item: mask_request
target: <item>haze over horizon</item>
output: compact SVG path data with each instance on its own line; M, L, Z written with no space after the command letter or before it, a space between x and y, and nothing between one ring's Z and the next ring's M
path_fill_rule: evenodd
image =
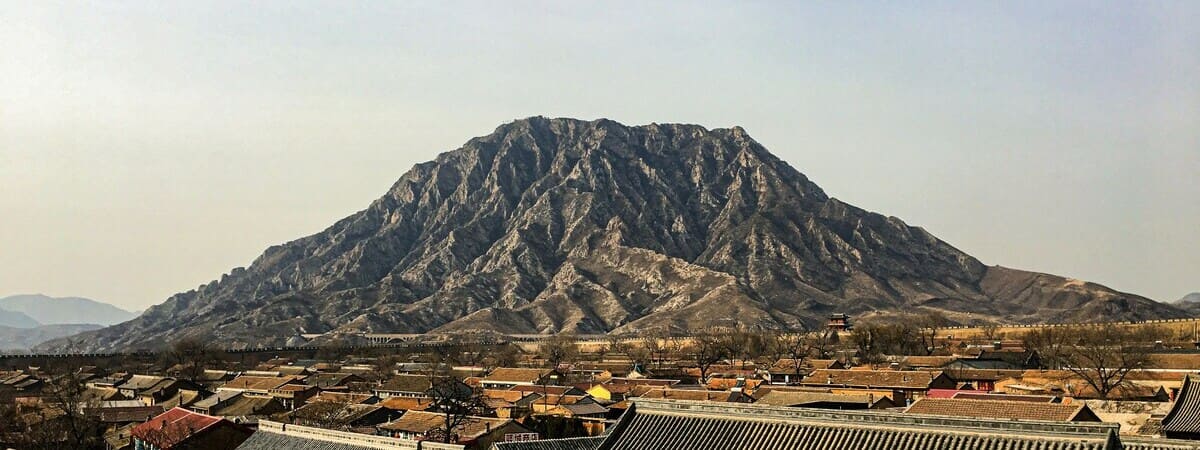
M908 9L892 4L828 5L755 4L734 6L675 3L604 5L442 3L354 6L331 3L264 3L249 11L234 3L106 4L0 2L0 171L6 187L0 197L0 297L25 293L94 298L137 311L249 263L267 247L319 231L374 201L407 170L517 117L609 118L626 124L695 123L711 128L738 126L838 199L918 225L983 262L1074 277L1170 302L1200 288L1200 62L1200 4L1160 2L1104 5L1089 3L934 4Z

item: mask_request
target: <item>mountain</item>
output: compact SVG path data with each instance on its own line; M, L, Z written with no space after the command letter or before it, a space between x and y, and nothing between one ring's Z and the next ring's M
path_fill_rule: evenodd
M135 315L129 312L108 304L89 299L77 297L64 297L58 298L37 294L32 295L17 295L0 298L0 309L22 313L33 319L40 324L89 324L112 325L132 319Z
M1200 317L1200 292L1193 292L1175 301L1173 305L1186 311L1193 316Z
M67 337L83 332L101 329L104 326L93 324L59 324L55 325L42 325L30 328L17 328L5 326L0 326L0 352L21 352L26 351L38 344L49 340Z
M33 328L41 325L36 320L21 312L17 311L11 311L3 309L0 309L0 326L16 328Z
M792 329L820 326L829 312L846 312L859 317L903 311L938 310L961 324L993 319L1021 323L1181 317L1184 311L1142 297L1067 278L986 265L923 230L832 198L797 170L768 152L740 127L709 130L699 126L674 124L630 127L608 120L587 121L535 117L506 124L407 172L380 199L322 232L268 249L247 268L239 268L195 290L177 294L129 322L42 346L57 351L155 347L184 336L205 337L231 347L280 344L296 333L372 331L405 333L487 331L510 333L629 332L650 328L692 329L709 326L738 325Z

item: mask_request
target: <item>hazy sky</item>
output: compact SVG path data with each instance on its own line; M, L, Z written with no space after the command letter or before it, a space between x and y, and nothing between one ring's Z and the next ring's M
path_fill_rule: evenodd
M514 118L536 115L613 119L627 124L685 122L720 128L739 125L834 196L860 207L903 218L986 262L1086 279L1160 300L1175 300L1200 286L1200 2L949 2L903 7L888 1L847 6L840 3L497 2L301 3L0 1L0 295L35 292L87 296L137 310L249 264L265 247L311 234L368 205L408 169Z

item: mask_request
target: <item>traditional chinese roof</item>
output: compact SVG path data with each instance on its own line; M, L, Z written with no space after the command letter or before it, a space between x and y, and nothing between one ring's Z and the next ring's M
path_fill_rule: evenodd
M568 412L573 416L586 416L603 415L608 412L608 408L593 402L579 402L581 403L567 404L563 404L558 407Z
M732 402L745 400L749 400L749 397L740 393L733 393L722 391L672 389L654 388L644 394L639 398L656 399L664 399L685 400L715 402Z
M355 381L360 381L363 379L355 374L336 372L322 372L308 376L304 380L306 385L324 388L338 386L345 386L348 382Z
M1200 379L1187 374L1184 378L1183 386L1177 394L1174 405L1168 414L1162 419L1162 430L1168 436L1177 435L1193 437L1200 437Z
M223 403L226 403L242 395L241 392L233 391L218 391L212 395L197 401L190 405L194 408L207 410L215 407Z
M531 394L522 391L493 389L485 389L483 392L483 396L490 399L497 399L506 401L510 403L514 403Z
M710 378L705 387L710 390L726 391L735 388L742 388L749 391L753 390L763 383L763 380L750 378Z
M208 428L224 422L231 426L235 425L220 418L197 413L179 408L173 408L132 429L132 435L161 449L168 449L202 432Z
M148 420L163 413L165 409L160 405L152 405L154 406L108 407L102 407L97 409L96 413L99 421L103 423L140 423Z
M258 390L265 391L278 388L283 385L291 383L301 379L300 377L292 376L250 376L244 375L236 378L221 386L220 389L253 390Z
M585 390L572 386L556 386L548 385L544 386L540 385L517 385L519 386L514 386L509 390L522 392L527 394L534 393L544 395L576 395L584 393Z
M431 404L431 399L427 398L397 397L390 397L379 403L379 406L392 410L398 411L419 410L423 410L428 409Z
M281 375L308 376L309 372L308 368L300 366L279 366L274 368L275 372Z
M802 371L807 371L813 369L841 369L845 367L839 360L831 359L806 359L801 362L801 367ZM796 360L791 358L784 358L778 360L769 368L769 372L774 373L794 373L796 368L795 363Z
M886 401L889 408L893 404L883 396L877 396L869 394L841 394L784 390L772 390L756 400L755 404L796 407L820 404L858 404L864 407L871 407L881 401Z
M604 436L597 436L593 437L587 437L541 440L514 442L498 442L493 445L493 450L595 450L603 440Z
M999 394L975 391L957 391L951 398L957 399L978 400L987 400L1016 401L1038 403L1057 403L1060 399L1054 396L1031 395L1009 394Z
M274 398L270 397L248 396L243 395L237 397L226 403L217 406L209 411L211 414L228 417L237 417L260 416L273 414L285 411L284 407Z
M135 375L117 386L117 389L141 391L153 387L166 379L165 377L148 375Z
M233 378L233 374L224 370L204 370L196 380L202 382L206 382L225 381Z
M427 450L461 450L464 446L458 445L416 441L294 425L288 425L267 421L260 421L258 431L239 446L237 450L412 450L422 449Z
M1085 421L1098 422L1099 420L1083 401L1071 404L1051 403L1039 403L1014 401L954 399L924 398L914 403L906 409L904 413L961 417L1003 419L1016 419L1046 421Z
M399 431L423 435L444 426L446 417L442 414L422 411L410 410L394 421L379 425L380 430ZM511 422L512 419L477 417L472 416L455 428L453 433L459 437L460 441L472 440L486 433L490 429L496 429Z
M706 449L715 450L754 448L758 450L793 449L818 450L890 450L894 449L917 450L951 449L1112 450L1118 449L1117 424L1056 423L1025 421L998 421L915 415L900 415L888 412L822 410L802 408L783 408L755 405L740 405L639 399L614 427L597 450L638 450L650 448L662 450Z
M552 371L548 369L523 368L496 368L481 380L486 383L535 383Z
M927 389L942 372L938 371L904 371L882 370L829 370L815 370L801 382L805 385L838 386L884 388L919 389Z
M953 356L896 356L889 359L895 362L912 367L939 368L943 367L959 359Z
M305 419L318 419L331 417L342 423L351 423L359 420L384 408L378 405L352 404L329 402L311 402L287 414L294 418ZM393 418L396 413L392 413ZM385 418L378 421L387 420Z
M418 375L413 375L403 374L391 377L382 385L375 389L379 391L405 392L416 393L423 393L429 390L433 386L429 377Z
M375 403L380 399L373 394L368 393L338 392L322 391L309 401L320 401L344 403L354 403L371 404Z

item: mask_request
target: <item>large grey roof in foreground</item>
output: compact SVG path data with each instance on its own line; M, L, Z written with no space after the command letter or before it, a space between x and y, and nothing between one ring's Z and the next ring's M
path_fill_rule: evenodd
M652 449L663 450L724 449L887 450L956 450L1024 449L1029 450L1117 450L1123 448L1117 433L1120 427L1115 424L1051 422L1018 420L998 421L867 411L842 411L660 400L636 400L633 406L611 430L597 450L631 450ZM1173 440L1139 440L1126 448L1149 449L1200 448L1195 443Z

